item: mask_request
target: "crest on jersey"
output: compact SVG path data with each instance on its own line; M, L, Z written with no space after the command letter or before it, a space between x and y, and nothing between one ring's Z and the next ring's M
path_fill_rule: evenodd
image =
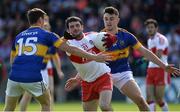
M94 42L91 40L89 40L89 43L92 45L94 45Z
M124 46L125 42L123 41L121 41L119 42L121 46Z

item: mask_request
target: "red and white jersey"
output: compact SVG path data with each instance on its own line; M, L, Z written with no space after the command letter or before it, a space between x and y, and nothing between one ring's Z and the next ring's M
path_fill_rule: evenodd
M154 37L148 39L148 49L152 51L153 53L157 53L155 52L160 49L163 50L163 53L160 59L166 64L168 64L167 60L168 52L168 48L169 44L168 41L165 36L159 33L156 33L154 36ZM149 66L148 67L150 68L159 67L159 66L151 62L149 62Z
M101 63L83 58L67 53L67 54L69 57L72 63L75 67L78 72L83 80L89 82L95 81L97 78L108 72L110 72L110 68L104 63ZM71 46L74 46L79 48L83 50L91 53L96 54L100 52L94 45L92 41L93 38L96 38L97 33L95 32L91 32L87 33L84 33L84 37L80 40L75 39L71 40L68 40L67 43L68 44Z

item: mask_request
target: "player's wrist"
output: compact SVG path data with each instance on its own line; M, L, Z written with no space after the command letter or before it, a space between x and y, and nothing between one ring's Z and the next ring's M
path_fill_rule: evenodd
M171 65L166 65L165 67L165 71L169 72L171 68Z
M79 83L80 83L82 79L78 76L77 75L74 79Z

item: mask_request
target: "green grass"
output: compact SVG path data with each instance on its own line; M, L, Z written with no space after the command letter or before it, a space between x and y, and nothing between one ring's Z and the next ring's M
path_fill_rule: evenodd
M81 102L65 102L67 103L62 103L54 104L54 111L82 111L82 107ZM119 102L113 102L112 104L114 111L138 111L138 107L137 109L136 105L132 104L130 104ZM31 103L28 107L28 111L40 111L40 105L36 103ZM172 111L180 112L180 104L169 104L169 110ZM0 111L4 110L3 109L4 104L0 104ZM19 106L18 105L16 109L17 111L19 110ZM157 110L160 111L160 109L158 106Z

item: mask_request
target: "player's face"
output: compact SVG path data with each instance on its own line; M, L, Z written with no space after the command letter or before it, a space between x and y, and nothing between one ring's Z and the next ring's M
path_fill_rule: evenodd
M49 17L48 16L44 16L44 22L49 22Z
M49 22L45 22L43 28L46 30L50 31L51 28Z
M83 25L80 25L82 24L78 21L74 21L76 22L71 22L68 24L69 26L68 30L71 35L76 36L80 35L83 31Z
M106 30L111 31L116 30L116 29L118 26L119 21L119 17L117 15L113 14L112 15L107 13L105 13L103 17L104 23L104 27L105 25Z
M50 17L46 16L44 18L44 23L43 28L46 30L50 31L51 28L49 22L49 18Z
M41 28L43 28L45 21L45 19L46 15L43 16L45 17L40 17L38 21L39 21L39 24Z
M154 27L156 26L152 23L151 23L146 26L146 30L149 36L153 36L157 31L157 27Z

